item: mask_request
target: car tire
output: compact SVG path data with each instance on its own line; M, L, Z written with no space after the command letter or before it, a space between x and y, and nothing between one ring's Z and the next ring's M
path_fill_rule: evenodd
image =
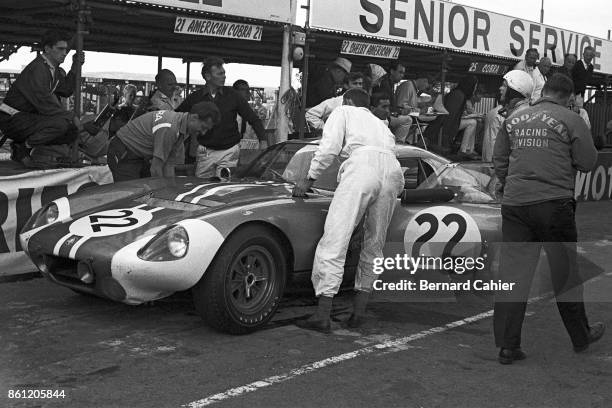
M271 229L261 226L247 226L233 233L220 249L200 281L192 289L195 308L208 325L220 331L231 334L247 334L263 327L271 318L277 309L284 292L288 268L286 252L277 234Z

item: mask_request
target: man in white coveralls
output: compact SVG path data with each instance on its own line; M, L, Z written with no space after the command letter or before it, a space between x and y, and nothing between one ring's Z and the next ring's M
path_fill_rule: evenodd
M348 245L353 232L365 215L364 236L355 282L354 311L348 322L350 327L357 327L362 323L369 295L376 277L373 271L373 259L381 256L388 228L396 203L396 199L403 189L404 183L403 173L394 153L395 139L388 127L369 111L369 96L363 89L351 89L344 94L343 105L333 111L325 124L321 141L309 169L308 178L297 182L293 192L294 196L302 197L322 173L341 154L349 157L341 166L338 176L339 183L330 206L322 237L317 246L313 265L312 280L318 303L317 312L306 320L297 322L300 327L330 333L330 315L333 297L338 293L342 280Z

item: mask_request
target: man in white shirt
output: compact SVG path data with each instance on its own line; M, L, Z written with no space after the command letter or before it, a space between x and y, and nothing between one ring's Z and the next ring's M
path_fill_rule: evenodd
M552 64L550 58L546 57L542 57L539 62L536 69L533 70L531 75L534 83L534 90L531 97L531 102L535 102L536 100L540 99L545 82L546 84L547 76L551 70Z
M307 110L305 114L306 121L312 129L322 131L324 126L325 122L333 110L343 104L343 96L341 95L336 97L330 98L323 101L319 104ZM345 85L347 89L351 89L358 88L363 89L364 85L364 75L359 72L350 72L347 77Z
M403 191L404 181L402 170L393 150L395 145L394 136L381 120L369 111L370 98L366 91L359 89L351 89L344 94L343 106L336 108L329 117L324 127L322 139L311 163L307 179L298 181L293 192L294 196L303 197L324 170L328 168L341 153L349 158L341 165L338 177L339 181L325 223L323 235L317 246L312 273L312 280L316 295L319 299L317 312L307 320L299 321L298 326L327 333L331 331L330 315L333 297L337 294L343 277L345 260L350 239L359 222L365 217L363 242L355 282L354 312L348 323L350 327L359 327L364 317L369 295L376 277L373 271L374 258L381 257L389 223L393 214L397 197Z

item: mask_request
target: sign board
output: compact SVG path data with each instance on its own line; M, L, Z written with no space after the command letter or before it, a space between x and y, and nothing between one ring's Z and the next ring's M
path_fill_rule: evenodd
M581 57L583 48L589 45L595 48L594 70L598 72L612 73L612 41L607 40L529 21L439 0L342 0L342 13L338 13L338 1L313 1L311 5L311 15L310 24L312 28L352 34L374 38L449 49L515 59L523 59L527 48L537 48L541 56L548 55L554 64L562 64L564 53L574 53ZM585 14L590 12L585 8Z
M341 47L341 53L344 54L365 56L379 58L394 59L398 59L401 47L382 44L378 44L355 41L344 40Z
M499 75L503 75L508 71L509 67L506 65L495 64L491 63L475 62L471 62L469 69L468 67L468 72L478 74Z
M130 3L140 3L166 7L173 7L203 12L227 15L246 18L257 19L281 23L295 23L295 17L291 9L291 1L287 0L131 0Z
M177 16L175 22L175 33L228 38L257 41L261 41L263 26L225 21L215 20L201 19Z
M594 170L588 173L578 172L576 177L575 188L575 199L582 201L612 200L612 153L608 152L599 152L597 163Z

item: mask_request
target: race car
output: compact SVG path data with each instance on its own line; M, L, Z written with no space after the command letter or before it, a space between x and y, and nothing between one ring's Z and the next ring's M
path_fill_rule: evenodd
M305 176L318 145L317 140L286 141L270 147L248 165L226 173L227 179L214 178L205 180L192 177L177 177L173 179L151 178L94 187L50 202L32 216L20 234L22 246L43 275L53 282L83 294L90 294L133 305L164 298L176 292L191 289L196 310L210 326L227 333L239 334L251 332L265 325L275 312L286 290L297 287L310 287L309 277L317 243L322 235L325 218L337 184L337 175L343 159L339 158L315 183L306 198L292 198L294 182ZM501 211L494 196L494 179L484 171L466 168L427 151L409 145L397 145L396 153L405 174L405 191L398 199L388 233L385 257L400 254L461 257L487 255L489 242L500 241ZM357 225L346 259L345 283L351 283L359 256L361 228Z

